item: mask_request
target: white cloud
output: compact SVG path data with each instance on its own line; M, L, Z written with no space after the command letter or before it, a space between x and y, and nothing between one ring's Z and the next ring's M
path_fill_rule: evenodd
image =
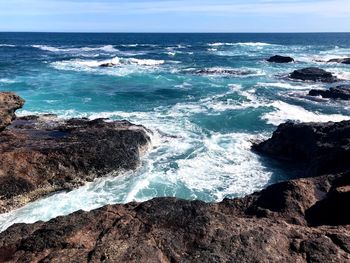
M150 0L142 1L99 1L65 0L61 1L57 0L0 0L0 14L8 16L15 15L37 15L60 14L118 14L122 15L143 14L176 13L198 13L218 15L275 15L298 14L306 14L322 16L349 16L350 12L350 0L311 0L307 1L295 0L288 0L284 1L278 0L230 1L224 0L218 1L201 1L197 0L161 1Z

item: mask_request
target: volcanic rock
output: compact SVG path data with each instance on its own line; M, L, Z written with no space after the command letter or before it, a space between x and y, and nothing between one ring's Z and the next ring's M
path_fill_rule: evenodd
M296 70L292 73L290 74L290 78L299 80L308 81L323 82L327 82L329 83L338 81L338 79L329 72L326 71L322 69L310 67L311 68L306 68L298 70Z
M314 89L310 90L309 95L312 96L322 96L323 98L327 98L345 100L350 100L350 86L348 85L343 85L335 87L328 89L330 90L324 90Z
M290 57L286 56L274 55L276 56L273 56L266 60L269 62L276 63L289 63L294 62L294 59Z

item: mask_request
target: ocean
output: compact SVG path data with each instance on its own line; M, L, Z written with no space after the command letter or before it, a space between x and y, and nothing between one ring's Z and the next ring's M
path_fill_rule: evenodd
M0 33L0 91L14 91L26 100L25 107L16 114L20 116L35 114L53 113L63 118L81 117L94 118L125 119L151 129L153 145L147 155L142 158L142 165L135 171L114 177L110 175L71 192L58 193L39 200L7 214L0 215L0 231L15 223L44 221L82 209L87 211L109 204L144 201L157 197L169 196L193 200L198 199L207 202L218 202L225 198L240 197L262 189L268 185L291 178L301 171L259 156L250 150L252 142L268 138L279 124L287 121L324 122L350 119L350 106L348 102L334 101L306 96L311 88L327 88L333 84L309 83L291 81L287 75L294 70L311 66L319 67L332 72L346 83L350 81L350 66L324 62L333 58L350 57L350 33L280 34L74 34L52 33ZM265 60L275 54L292 56L297 62L288 64L271 64ZM112 62L115 67L100 67L100 64Z

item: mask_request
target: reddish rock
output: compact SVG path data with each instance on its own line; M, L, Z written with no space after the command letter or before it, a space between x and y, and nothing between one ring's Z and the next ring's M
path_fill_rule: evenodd
M15 116L15 111L20 108L24 105L24 100L18 96L13 93L9 92L0 92L0 132L2 131L14 120Z

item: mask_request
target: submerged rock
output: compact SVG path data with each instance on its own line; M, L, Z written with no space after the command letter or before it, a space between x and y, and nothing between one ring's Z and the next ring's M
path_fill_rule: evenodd
M289 63L294 62L294 59L290 57L286 56L274 55L276 56L273 56L266 60L269 62L276 63Z
M330 90L324 90L314 89L310 90L309 95L312 96L321 96L324 98L338 99L345 100L350 100L350 86L346 85L343 85L335 87L328 89Z
M0 92L0 132L4 130L7 126L11 124L15 117L15 111L20 108L24 105L24 100L18 96L13 93L9 92Z
M337 59L332 59L327 62L329 63L339 63L346 64L350 64L350 58L341 58Z
M271 139L254 147L275 156L312 163L316 159L320 161L333 160L329 167L331 174L294 180L273 185L260 192L244 197L210 204L199 201L188 201L171 198L159 198L143 203L132 203L124 205L111 205L89 212L80 211L67 216L57 218L45 223L41 222L33 224L16 224L0 234L0 262L185 262L350 262L350 217L347 209L349 201L350 178L349 163L342 163L345 159L349 160L350 122L321 124L294 124L288 123L280 126ZM339 160L345 152L344 160Z
M327 82L329 83L338 81L338 79L329 72L326 71L322 69L310 67L311 68L306 68L298 70L296 70L292 73L290 74L290 78L299 80L308 81L323 82Z
M150 141L147 131L144 127L135 125L125 121L106 122L101 119L91 121L87 119L81 119L61 120L51 115L39 116L30 116L16 119L5 130L0 133L0 212L5 212L41 197L46 194L61 190L70 190L98 177L104 176L112 172L118 173L125 170L135 169L139 163L141 154L144 153ZM9 106L15 108L19 106Z
M201 75L214 75L239 76L244 76L249 75L257 73L255 72L250 70L234 69L215 68L210 68L212 69L203 69L194 71L194 74Z

